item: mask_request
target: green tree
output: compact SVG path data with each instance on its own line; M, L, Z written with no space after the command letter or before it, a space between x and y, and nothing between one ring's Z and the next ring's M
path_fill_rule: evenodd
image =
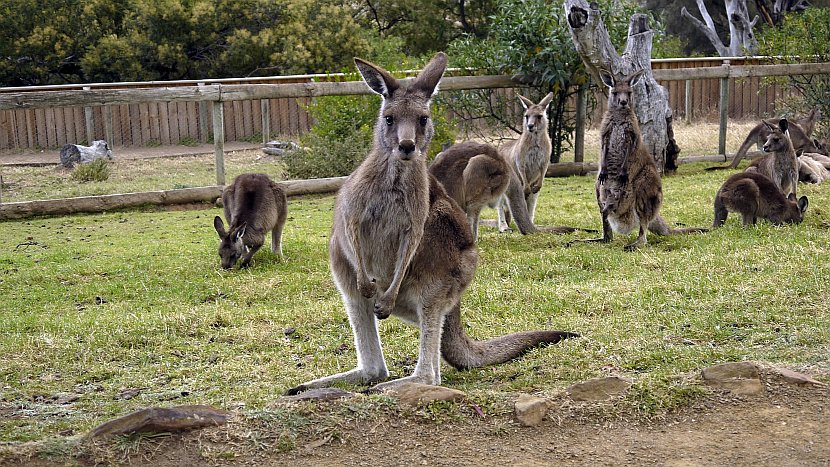
M549 107L550 133L553 146L551 157L552 162L558 162L563 151L570 146L570 138L575 126L575 116L567 110L569 101L580 85L586 85L589 81L582 62L573 45L562 4L539 0L509 0L500 3L498 12L492 18L489 35L483 39L467 36L450 44L450 56L453 66L476 69L489 74L511 74L530 88L520 92L537 103L547 92L554 92L554 97ZM454 93L452 107L462 118L469 132L483 129L480 123L483 119L496 128L507 128L517 133L521 133L521 118L515 101L505 101L504 93L489 90ZM625 43L630 15L638 11L635 3L604 0L600 3L611 39L618 47Z

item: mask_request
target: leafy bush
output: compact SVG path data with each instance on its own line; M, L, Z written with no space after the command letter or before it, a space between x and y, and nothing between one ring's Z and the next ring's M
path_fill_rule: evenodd
M105 181L110 177L110 172L108 162L106 159L97 159L91 162L77 165L71 174L71 179L81 182L100 182Z
M307 109L315 122L310 132L300 137L302 149L287 152L283 157L288 177L294 179L322 178L348 175L361 163L372 146L374 125L378 117L380 102L379 96L328 96L316 98ZM433 158L440 150L443 143L455 141L455 130L448 116L449 112L440 102L434 102L432 111L435 134L428 150L428 155ZM355 76L349 79L359 79Z

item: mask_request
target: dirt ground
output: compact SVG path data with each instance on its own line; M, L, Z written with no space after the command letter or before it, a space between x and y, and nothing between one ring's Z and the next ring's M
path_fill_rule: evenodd
M250 443L240 443L240 434L249 429L243 421L233 421L227 426L154 440L100 457L95 455L48 461L27 457L25 447L12 453L0 451L0 465L96 465L107 464L168 466L197 465L324 465L328 466L377 465L434 465L438 466L497 465L535 466L548 465L650 465L673 466L749 465L756 466L830 466L830 387L800 386L767 382L765 394L754 396L737 396L727 393L716 394L691 406L651 421L627 421L625 417L613 418L588 416L567 406L553 408L541 425L522 428L508 417L485 418L449 423L440 423L414 418L383 419L353 426L338 439L324 438L300 442L292 451L280 452L273 444L252 448Z

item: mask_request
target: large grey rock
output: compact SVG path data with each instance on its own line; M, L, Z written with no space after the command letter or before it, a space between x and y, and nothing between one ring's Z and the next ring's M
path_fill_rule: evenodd
M178 432L211 426L225 425L230 416L229 412L204 405L191 405L166 408L154 407L137 411L125 416L102 424L90 431L88 438L97 438L123 434L144 433Z
M598 401L607 400L625 393L632 384L630 380L616 376L597 378L574 384L567 388L566 391L573 401Z
M765 388L759 377L759 368L754 362L731 362L713 366L703 369L701 373L704 381L708 386L720 389L726 390L732 393L742 395L752 395L762 393Z
M541 423L546 415L548 410L547 400L542 398L526 394L521 394L514 405L514 409L517 420L524 426L535 426Z

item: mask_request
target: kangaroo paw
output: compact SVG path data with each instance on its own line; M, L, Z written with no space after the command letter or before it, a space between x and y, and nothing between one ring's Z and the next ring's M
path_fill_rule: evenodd
M377 318L382 320L388 318L391 314L395 304L396 297L393 297L388 294L384 293L376 302L374 306L374 313Z

